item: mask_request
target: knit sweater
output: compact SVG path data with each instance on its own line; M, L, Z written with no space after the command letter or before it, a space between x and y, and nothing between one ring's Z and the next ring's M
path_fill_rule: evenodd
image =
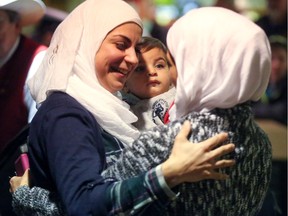
M229 136L229 141L236 145L235 152L224 157L236 159L236 165L230 168L223 169L220 171L229 174L230 178L224 181L206 180L199 182L188 184L183 184L178 187L180 194L178 198L169 207L165 215L223 216L233 216L256 215L261 208L270 179L272 154L271 153L271 145L266 135L257 125L254 121L249 104L245 104L229 109L216 109L207 114L191 113L179 120L161 127L157 127L152 130L142 133L140 137L134 142L132 148L126 148L121 158L115 164L104 171L103 175L123 179L128 178L157 165L167 159L172 149L175 137L178 133L184 120L189 120L192 125L192 132L189 140L195 143L202 141L221 132L228 132Z
M191 113L181 119L142 133L140 137L134 142L132 148L125 148L118 161L113 163L101 174L107 178L127 179L151 168L166 160L172 149L175 137L178 133L184 120L189 120L192 125L192 132L189 140L195 143L200 142L208 138L221 132L229 132L229 142L233 142L236 146L235 152L224 157L229 158L235 158L236 162L235 166L231 168L226 168L220 171L229 174L230 178L224 181L206 180L200 182L180 185L176 188L180 192L178 198L173 203L169 205L165 215L179 215L183 216L188 215L218 216L256 215L261 207L270 181L272 156L271 151L271 145L266 135L255 123L248 104L244 104L231 109L216 109L209 113L200 114L198 113ZM26 205L45 208L50 207L50 214L48 210L42 215L63 215L60 204L51 203L53 199L42 198L50 195L43 189L37 189L42 199L35 199L31 200L23 199L23 194L29 193L28 187L19 187L13 195L13 203L19 206L22 199L22 207Z
M47 190L37 187L30 188L27 186L23 186L16 189L18 190L13 194L13 202L12 200L13 209L18 216L29 216L27 215L34 216L62 216L66 215L63 210L63 207L61 203L58 195Z

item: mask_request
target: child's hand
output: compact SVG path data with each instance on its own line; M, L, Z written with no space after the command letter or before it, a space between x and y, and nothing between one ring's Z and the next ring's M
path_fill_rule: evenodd
M10 179L9 184L10 182L10 192L13 193L15 192L18 187L23 186L31 186L29 185L30 183L30 179L29 181L30 173L30 169L28 169L24 172L23 176L14 176Z

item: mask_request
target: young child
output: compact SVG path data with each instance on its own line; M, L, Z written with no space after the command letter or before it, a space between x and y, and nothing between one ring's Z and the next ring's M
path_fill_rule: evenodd
M169 70L174 70L168 59L167 54L168 54L166 46L158 39L151 37L142 37L141 41L138 45L141 54L139 56L139 64L126 83L125 91L123 91L123 100L130 104L132 112L138 117L138 121L132 124L140 131L151 128L157 125L163 125L165 120L164 119L167 112L174 99L175 93L175 87L172 86Z
M174 103L169 112L171 122L167 125L155 127L152 131L143 132L130 148L125 148L122 156L115 165L109 167L102 175L108 177L121 179L125 176L128 178L155 166L168 157L172 149L175 135L184 121L189 120L192 126L192 131L189 140L195 143L222 131L228 132L230 136L230 141L236 145L235 154L230 156L236 158L236 166L221 171L229 174L230 178L224 181L205 181L189 184L183 184L178 187L179 197L168 206L167 215L224 215L228 216L243 215L257 215L262 205L269 184L271 172L271 145L267 136L258 126L255 122L251 107L252 101L257 101L266 89L270 75L271 53L268 39L262 29L243 16L223 8L205 7L191 11L176 21L169 31L167 38L168 48L176 63L177 73L170 76L178 78L172 82L177 85Z

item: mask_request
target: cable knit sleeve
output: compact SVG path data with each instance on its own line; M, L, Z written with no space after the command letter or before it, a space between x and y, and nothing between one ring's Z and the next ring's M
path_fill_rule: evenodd
M102 177L103 175L106 179L113 178L120 180L124 180L132 177L138 175L143 172L150 169L155 167L163 162L168 158L170 153L173 146L174 141L177 134L180 130L182 122L180 121L175 121L175 122L159 127L155 127L150 130L142 132L138 139L134 141L132 146L125 148L116 163L115 163L102 172Z
M55 193L50 192L47 190L37 187L30 188L27 186L22 186L17 188L15 192L13 193L12 198L12 205L15 212L18 216L55 216L61 216L65 215L63 208L60 201L58 197Z

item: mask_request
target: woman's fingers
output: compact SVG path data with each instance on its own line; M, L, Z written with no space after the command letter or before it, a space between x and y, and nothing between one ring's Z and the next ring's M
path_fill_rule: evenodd
M235 160L219 160L218 162L217 160L213 166L213 169L225 168L230 167L234 165L235 165L236 161L235 163Z
M16 176L14 176L10 179L9 184L10 182L10 190L9 188L10 193L14 193L16 189L20 186L21 180L22 177Z
M228 175L224 173L217 172L212 170L213 171L206 171L207 175L207 177L206 179L223 180L225 180L229 178L229 175Z
M173 148L171 152L170 156L162 165L162 172L167 184L172 187L180 183L187 182L195 182L207 179L223 180L228 178L228 175L218 172L219 168L231 167L235 164L235 160L223 159L217 160L221 157L235 150L235 144L227 144L222 146L218 146L227 140L228 136L227 133L222 133L215 136L211 138L197 144L189 142L188 137L191 130L191 126L189 121L185 121L180 131L176 137Z
M228 139L228 134L226 133L221 133L219 134L218 134L202 142L201 144L203 144L207 147L207 151L209 151L213 149L219 145L220 144L224 142Z
M18 187L26 185L29 186L29 176L30 170L28 169L24 172L23 176L14 176L10 179L9 184L10 182L10 187L9 191L12 193L14 193Z
M207 157L211 158L209 160L218 158L234 151L235 149L235 145L230 143L231 144L226 144L222 146L215 148L217 149L211 150L208 154L210 155Z
M232 160L225 159L217 161L213 162L209 162L205 163L201 166L201 169L206 170L210 169L210 170L222 168L225 168L233 166L236 163L235 160Z
M21 186L25 185L29 186L30 180L29 182L30 173L30 169L29 169L25 170L25 171L21 179L20 187Z
M225 168L233 166L236 163L235 160L229 160L223 159L223 160L208 162L204 164L203 165L200 169L204 170L203 171L203 175L204 179L211 179L220 180L224 180L228 178L230 176L224 173L217 172L216 170L218 170L221 168Z

